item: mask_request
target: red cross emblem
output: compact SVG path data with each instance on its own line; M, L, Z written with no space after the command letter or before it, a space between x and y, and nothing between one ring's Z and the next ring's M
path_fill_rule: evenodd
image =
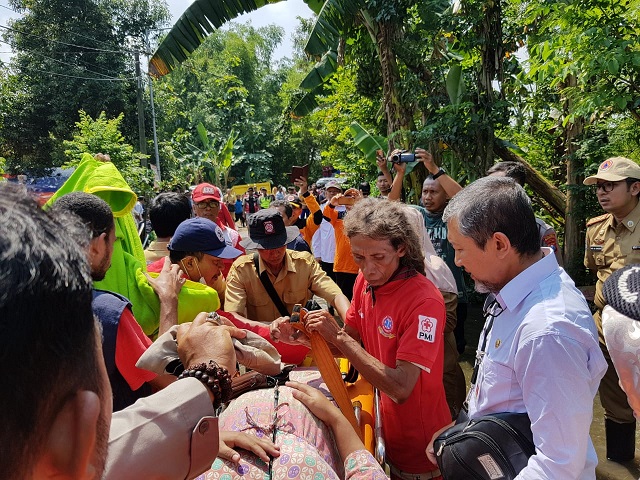
M422 330L426 332L430 332L433 326L433 323L429 320L431 319L426 319L422 321L421 326Z

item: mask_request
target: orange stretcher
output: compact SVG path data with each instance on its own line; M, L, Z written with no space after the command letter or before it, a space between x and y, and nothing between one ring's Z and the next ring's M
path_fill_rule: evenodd
M359 375L355 383L345 383L347 392L352 404L359 427L360 431L360 436L367 450L375 455L375 423L374 400L374 390L371 384ZM346 374L349 370L350 365L348 360L341 358L339 364L341 373Z
M336 362L325 340L316 332L307 332L304 326L304 318L307 311L299 305L295 305L290 320L294 327L302 331L311 339L311 353L324 381L342 412L352 425L360 437L368 451L372 453L381 465L384 461L384 442L382 438L382 430L379 399L379 394L374 387L359 374L353 384L343 381L344 377L349 376L350 364L348 360L343 358Z

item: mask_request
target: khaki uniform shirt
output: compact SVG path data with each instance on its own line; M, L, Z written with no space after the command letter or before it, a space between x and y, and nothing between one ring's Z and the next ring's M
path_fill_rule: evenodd
M604 282L612 273L626 265L640 263L640 230L638 226L640 222L640 203L620 222L616 222L613 215L608 213L592 219L587 222L586 242L584 263L586 267L597 272L597 281L594 302L600 311L606 304L602 291Z
M103 479L150 478L194 478L209 469L218 452L219 444L218 418L214 416L214 411L207 390L201 382L195 379L186 378L175 382L151 396L138 400L134 405L113 414L109 433L108 454Z
M145 258L147 265L156 261L169 255L168 246L169 242L162 242L155 240L152 241L144 252Z
M276 277L268 273L270 279L276 291L290 313L296 303L303 305L316 294L332 305L336 296L342 294L341 290L326 274L310 253L290 250L286 249L284 266ZM238 258L232 266L227 277L227 285L225 299L225 311L238 313L252 320L268 323L282 316L262 284L254 265L253 255L245 255ZM266 268L263 262L259 258L259 269L261 274Z

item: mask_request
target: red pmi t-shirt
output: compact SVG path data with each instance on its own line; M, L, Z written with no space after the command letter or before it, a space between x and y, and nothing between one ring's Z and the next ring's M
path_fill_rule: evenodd
M405 472L422 473L434 470L438 468L427 460L425 450L434 433L451 422L451 414L446 402L443 382L444 330L446 318L444 302L442 296L435 286L424 276L417 274L411 277L394 280L372 290L360 272L354 287L354 295L345 323L358 330L366 351L389 367L395 368L398 359L421 366L421 372L413 391L405 403L397 404L385 394L381 394L383 433L390 463Z

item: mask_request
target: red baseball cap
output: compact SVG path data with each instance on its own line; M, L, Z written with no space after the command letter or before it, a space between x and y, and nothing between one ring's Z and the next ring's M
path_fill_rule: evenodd
M201 202L207 200L214 200L220 202L221 199L218 188L211 184L207 183L201 183L195 187L192 193L192 200L196 203Z

